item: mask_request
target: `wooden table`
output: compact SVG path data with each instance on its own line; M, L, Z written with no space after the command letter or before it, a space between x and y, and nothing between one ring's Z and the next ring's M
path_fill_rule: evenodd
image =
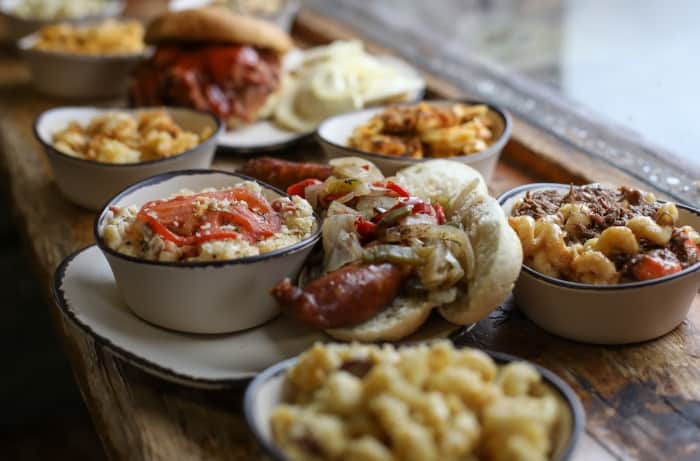
M548 367L572 385L582 399L587 415L586 433L579 446L575 460L637 459L650 460L700 460L700 301L697 297L687 319L679 328L657 341L625 347L604 347L579 344L549 335L524 318L510 301L461 338L468 345L515 354ZM242 387L218 391L193 390L160 380L122 362L61 316L52 306L57 331L64 343L78 383L109 458L117 460L166 460L261 459L260 451L242 421L240 410ZM0 57L0 184L10 197L19 229L24 233L40 279L48 289L54 269L65 256L92 243L91 227L94 215L66 202L57 191L48 162L32 135L32 120L41 111L64 103L39 95L31 88L28 73L16 59L7 55ZM495 194L524 183L541 180L581 182L591 180L637 184L634 179L557 140L525 120L516 118L513 139L507 146L490 187ZM302 13L294 33L299 40L311 43L348 35L349 31L311 12ZM312 143L281 154L291 158L321 160L323 155ZM432 93L445 96L462 95L458 90L429 75ZM240 162L232 156L218 155L214 167L231 170Z

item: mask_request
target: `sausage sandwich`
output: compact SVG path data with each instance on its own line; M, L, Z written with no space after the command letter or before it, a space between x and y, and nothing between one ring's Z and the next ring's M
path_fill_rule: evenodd
M297 287L289 278L273 288L272 293L284 310L303 322L324 330L337 339L364 341L399 340L421 327L435 307L448 322L467 324L478 321L500 305L509 293L519 273L522 261L522 247L496 200L488 195L485 183L479 173L463 164L445 160L437 160L420 163L400 171L393 177L385 178L375 165L363 159L349 157L332 160L329 167L321 168L270 159L257 159L243 169L247 174L288 186L290 178L298 179L298 171L317 173L320 178L307 178L288 187L288 193L304 196L324 218L322 230L322 255L309 264Z

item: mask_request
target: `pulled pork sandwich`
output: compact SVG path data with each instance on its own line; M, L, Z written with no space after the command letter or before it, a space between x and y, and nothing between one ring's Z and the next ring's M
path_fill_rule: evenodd
M293 46L290 37L272 24L249 17L238 15L225 8L208 7L165 13L148 26L145 37L146 43L157 46L154 55L136 71L129 93L131 105L142 106L166 105L190 107L215 113L231 128L266 117L273 108L280 88L282 56Z

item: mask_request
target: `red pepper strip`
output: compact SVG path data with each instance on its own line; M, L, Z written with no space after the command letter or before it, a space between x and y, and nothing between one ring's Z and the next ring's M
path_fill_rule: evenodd
M376 228L376 224L370 221L365 220L362 216L357 216L355 223L355 227L358 233L363 240L369 239L374 236Z
M288 195L297 195L305 198L305 190L307 186L311 185L320 184L322 181L312 178L308 178L310 179L305 179L288 187L287 192Z
M146 203L139 212L138 219L148 224L152 230L166 239L179 245L192 244L208 240L228 238L238 238L242 235L239 231L221 230L221 225L232 224L242 231L244 237L251 241L270 236L281 229L281 221L265 198L242 188L181 196L166 200L159 200ZM195 201L201 197L213 198L225 205L226 200L230 202L223 210L207 210L200 216L195 216ZM242 201L246 204L235 203Z
M413 205L412 214L419 214L434 215L434 209L428 204L424 202L420 202Z
M384 187L392 191L401 197L408 198L410 197L410 194L404 189L395 183L391 181L387 181Z
M446 216L444 210L440 204L436 202L433 206L438 223L440 225L444 224L446 221Z
M678 272L682 269L680 263L671 262L667 262L658 258L645 255L634 267L633 274L636 279L641 281L646 280L653 279Z

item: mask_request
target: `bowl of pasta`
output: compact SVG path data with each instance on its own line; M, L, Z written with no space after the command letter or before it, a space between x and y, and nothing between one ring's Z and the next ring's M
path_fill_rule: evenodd
M417 163L437 158L444 158L464 163L480 172L486 181L490 181L501 152L510 137L512 123L509 114L504 110L490 104L475 101L437 100L410 104L393 104L359 110L329 117L318 126L317 137L328 157L356 156L374 162L385 175L391 175L401 169Z
M538 366L507 355L468 348L458 348L447 340L397 347L392 345L316 344L298 357L278 363L258 375L248 387L244 400L244 413L251 430L266 452L274 461L329 460L429 460L454 461L468 459L551 460L562 461L571 459L584 426L584 413L578 398L568 385L551 372Z
M651 340L672 331L684 320L700 287L700 210L688 206L657 200L653 194L630 187L611 188L596 184L577 186L561 184L541 183L521 186L504 194L498 199L523 246L524 261L521 273L513 291L517 305L535 323L549 332L577 341L601 344L623 344Z
M218 138L223 130L223 123L211 114L185 108L108 109L95 107L56 107L41 113L34 122L34 135L45 151L51 165L58 188L66 198L78 205L91 210L97 210L116 193L134 183L154 175L172 171L210 167L215 153Z

